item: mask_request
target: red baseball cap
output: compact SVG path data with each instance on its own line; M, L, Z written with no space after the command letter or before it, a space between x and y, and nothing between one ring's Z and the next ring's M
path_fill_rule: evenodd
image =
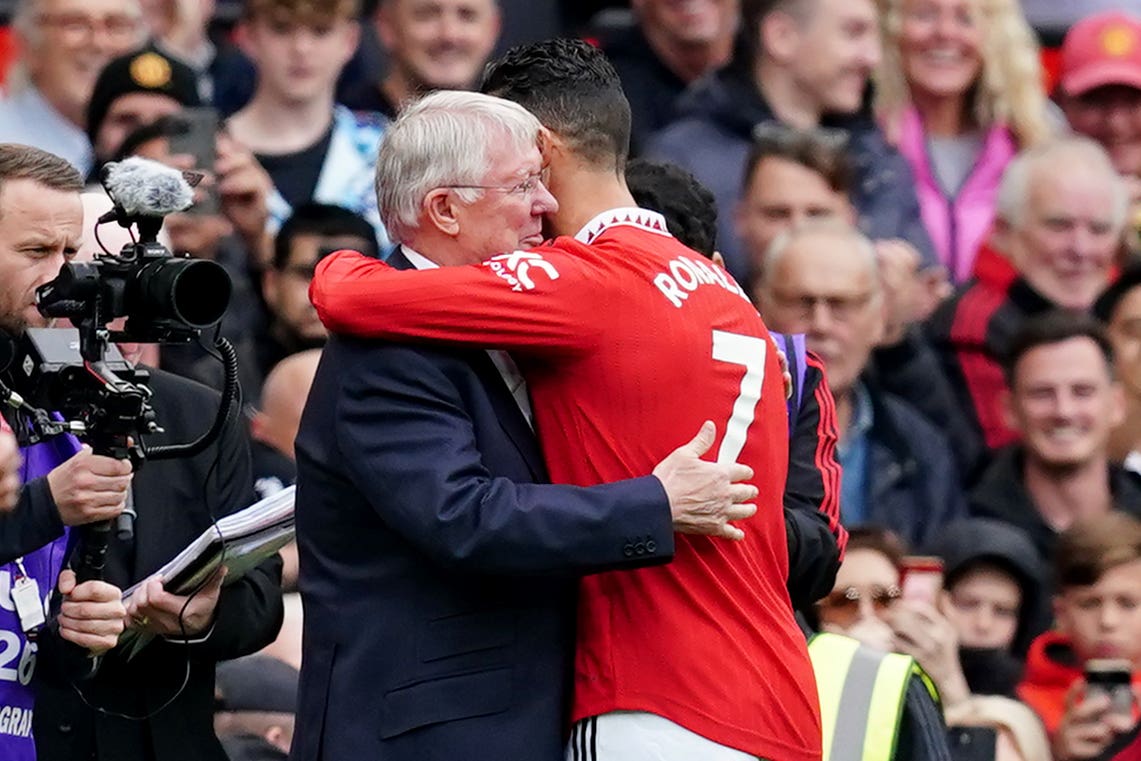
M1084 18L1072 26L1064 38L1061 51L1060 84L1063 91L1071 95L1080 95L1090 90L1107 85L1123 85L1141 89L1141 19L1129 14L1116 11L1109 11Z

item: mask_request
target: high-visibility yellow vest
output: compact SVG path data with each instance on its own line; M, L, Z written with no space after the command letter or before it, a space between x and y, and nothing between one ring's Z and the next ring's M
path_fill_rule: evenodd
M912 676L920 677L938 704L938 693L932 681L911 656L893 653L885 653L863 645L849 637L828 633L818 633L811 638L808 647L816 678L820 702L823 734L823 761L892 761L896 748L907 686Z

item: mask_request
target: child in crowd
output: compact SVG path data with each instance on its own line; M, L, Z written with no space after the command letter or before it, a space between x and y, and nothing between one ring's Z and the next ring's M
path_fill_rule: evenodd
M242 36L244 49L258 69L258 82L252 101L226 122L232 135L253 151L274 182L275 190L269 200L270 226L275 233L296 206L312 201L342 206L366 218L377 232L378 244L384 247L388 242L380 222L373 179L378 146L388 120L376 113L352 111L335 103L336 80L357 47L360 34L358 0L251 0L243 5Z
M1085 677L1085 667L1093 659L1120 659L1132 665L1134 691L1141 682L1141 536L1141 521L1127 514L1114 511L1078 524L1061 536L1055 559L1056 591L1054 599L1056 630L1044 633L1034 640L1028 656L1025 678L1018 688L1018 696L1036 711L1052 738L1054 761L1095 758L1132 727L1138 716L1137 701L1133 698L1131 710L1121 710L1104 690L1092 691Z
M1047 593L1043 591L1046 574L1034 545L1020 529L998 520L970 518L953 523L942 533L931 549L944 563L942 611L957 632L960 663L972 693L1013 697L1015 688L1022 676L1024 658L1031 641L1049 625L1049 614L1046 608Z

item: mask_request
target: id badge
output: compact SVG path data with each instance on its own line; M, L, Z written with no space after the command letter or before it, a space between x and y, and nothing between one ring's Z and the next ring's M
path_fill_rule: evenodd
M45 623L44 607L40 595L38 584L35 580L27 576L23 576L15 581L11 588L11 596L23 631L29 634Z

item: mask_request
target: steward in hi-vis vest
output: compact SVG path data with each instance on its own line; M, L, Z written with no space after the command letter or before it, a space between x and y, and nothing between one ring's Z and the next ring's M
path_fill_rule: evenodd
M817 680L823 735L823 761L949 761L950 757L937 689L930 678L912 657L896 653L888 653L866 646L847 636L829 633L816 633L809 639L809 653Z

